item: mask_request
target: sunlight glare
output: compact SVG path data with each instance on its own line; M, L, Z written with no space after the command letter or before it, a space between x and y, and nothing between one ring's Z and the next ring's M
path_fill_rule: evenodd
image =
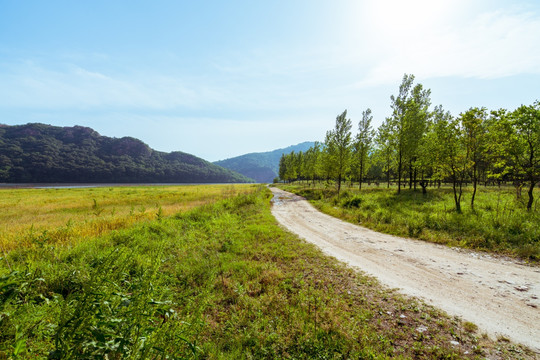
M452 9L455 2L443 1L417 0L409 1L391 0L377 1L368 1L368 10L371 20L373 29L381 35L388 41L393 43L397 40L399 42L404 39L412 37L421 37L425 36L444 25Z

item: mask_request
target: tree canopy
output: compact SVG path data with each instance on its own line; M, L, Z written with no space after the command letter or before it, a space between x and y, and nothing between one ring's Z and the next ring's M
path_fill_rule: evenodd
M391 181L396 182L398 194L408 178L410 190L420 185L425 194L428 185L439 186L443 181L452 185L456 211L461 212L461 202L464 186L472 184L471 208L474 209L478 183L507 183L515 185L517 197L521 197L521 188L527 187L527 209L531 210L534 203L534 188L540 181L540 101L530 105L523 105L512 111L501 109L490 111L482 107L472 107L455 117L440 105L431 109L431 91L420 84L414 84L415 76L405 74L397 95L390 96L392 113L376 130L371 129L372 114L370 108L363 112L356 136L351 133L352 124L345 111L337 117L334 129L328 131L324 142L304 152L285 154L280 161L280 178L285 181L298 180L312 180L335 181L339 193L343 181L357 181L361 190L362 182L386 182L389 188Z

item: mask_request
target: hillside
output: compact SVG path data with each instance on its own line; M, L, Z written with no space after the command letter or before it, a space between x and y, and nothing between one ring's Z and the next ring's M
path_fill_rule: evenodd
M314 145L314 142L304 142L299 144L267 152L251 153L232 158L227 159L214 162L215 164L237 172L247 177L254 179L258 182L263 183L271 183L275 177L278 177L279 163L282 154L287 154L293 151L298 152L307 150Z
M131 137L113 138L102 136L91 128L79 126L69 127L58 127L35 123L15 126L0 125L0 182L21 183L81 182L142 183L224 183L249 182L248 178L189 154L180 152L165 153L154 150L140 140Z

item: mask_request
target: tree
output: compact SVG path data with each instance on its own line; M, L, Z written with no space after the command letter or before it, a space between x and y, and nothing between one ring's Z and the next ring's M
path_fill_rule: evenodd
M488 122L489 130L487 134L489 138L488 153L494 168L490 171L490 177L498 179L512 179L516 187L516 193L519 200L522 186L529 183L527 208L529 212L534 202L534 188L540 179L540 104L537 100L533 105L521 106L511 113L503 109L492 112Z
M477 189L479 166L482 159L485 146L485 124L487 116L487 109L474 107L464 113L460 114L460 121L464 132L463 140L465 144L470 171L470 175L473 185L473 192L471 198L471 208L474 209L474 202Z
M316 179L319 178L319 166L321 155L321 148L319 143L315 141L315 144L306 151L304 155L304 159L305 165L304 167L306 175L306 178L311 180L314 185Z
M463 182L466 175L467 165L467 156L462 137L462 133L459 121L453 118L449 112L444 112L441 105L434 110L433 135L434 144L433 148L436 153L436 157L441 177L449 176L452 180L453 186L453 193L457 213L461 213L461 203Z
M401 190L401 182L403 175L403 166L407 161L409 164L410 186L412 188L414 174L413 170L414 162L416 159L419 142L426 130L426 122L429 115L428 109L430 104L430 90L425 90L421 84L417 84L413 89L414 75L405 74L399 89L399 93L397 97L391 96L392 108L393 112L391 117L390 126L390 132L394 138L393 142L396 148L398 177L398 194Z
M435 135L433 129L433 121L427 121L426 132L420 141L417 150L418 159L415 162L415 169L419 169L421 179L419 183L422 188L423 195L427 195L427 187L429 183L428 178L441 180L438 176L436 169L437 165L436 150L436 144Z
M375 141L377 145L377 149L376 153L378 157L382 159L383 163L383 170L386 175L387 188L391 187L390 186L390 173L393 166L394 151L395 147L393 141L394 139L391 132L391 118L386 118L385 121L377 130Z
M374 134L371 124L373 117L371 114L371 110L369 108L362 113L362 118L359 123L359 131L354 142L355 158L358 170L357 176L359 181L359 189L361 189L363 179L364 175L367 170L368 156L372 146L372 141Z
M297 156L294 151L288 154L283 154L280 159L279 168L279 176L281 180L289 182L297 179L298 175Z
M535 185L540 179L540 102L536 101L533 105L528 106L522 105L512 113L512 122L515 132L511 138L510 145L516 159L518 170L524 175L524 179L529 182L527 210L531 211L534 200L533 194Z
M304 152L300 151L294 155L293 159L294 165L296 172L296 179L301 180L306 180Z
M338 192L338 198L341 187L341 183L350 164L351 154L351 132L352 124L350 119L346 119L347 109L342 114L336 117L335 129L327 132L325 140L325 152L327 156L325 160L332 175L337 180Z
M509 150L511 150L509 144L510 136L514 131L512 123L510 119L511 115L506 109L500 109L491 112L489 117L486 121L486 148L484 154L487 162L490 166L488 172L488 178L501 181L508 175L515 177L515 173L514 166L515 162Z
M282 154L280 158L279 164L279 168L278 172L279 178L283 181L285 181L286 174L287 170L286 165L287 165L286 158L287 155L286 154Z
M407 104L411 87L414 80L414 76L405 74L399 89L399 93L397 97L391 96L392 108L393 112L389 124L389 129L394 141L393 144L396 148L398 181L398 195L401 190L401 182L404 158L406 151L406 118Z
M417 166L417 162L419 155L419 148L421 147L427 128L430 114L428 109L431 103L430 98L431 90L423 88L422 84L416 84L413 89L410 98L406 103L405 136L406 147L405 145L407 159L409 163L409 188L414 187L416 191Z

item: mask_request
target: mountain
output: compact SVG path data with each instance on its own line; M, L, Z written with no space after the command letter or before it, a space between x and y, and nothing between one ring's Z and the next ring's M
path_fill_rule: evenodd
M164 153L154 150L140 140L131 137L113 138L102 136L91 128L79 126L69 127L58 127L36 123L23 125L11 126L0 124L0 182L37 183L65 182L132 183L229 183L253 181L244 176L189 154L181 152Z
M232 158L227 159L214 162L215 164L237 172L245 176L253 179L261 183L271 183L274 178L278 177L279 167L279 162L282 154L287 154L293 151L298 152L307 150L314 145L314 142L305 142L285 148L273 150L273 151L257 153L251 153Z

